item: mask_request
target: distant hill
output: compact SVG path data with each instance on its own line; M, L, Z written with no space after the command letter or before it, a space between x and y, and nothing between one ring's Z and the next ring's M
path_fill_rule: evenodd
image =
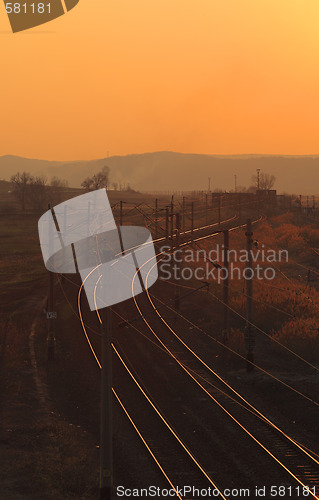
M111 157L88 161L72 161L68 162L31 159L8 155L0 157L0 178L9 180L10 176L18 171L27 171L34 175L45 175L50 179L54 176L68 180L70 186L79 187L84 178L98 171L106 164L110 167L110 181L130 185L133 189L154 191L163 190L206 190L208 186L208 178L211 178L211 189L218 188L229 190L234 188L234 175L237 174L237 186L247 186L251 185L251 176L256 173L256 169L260 168L262 172L276 175L276 183L275 188L280 192L300 194L319 194L319 155L307 156L251 155L235 155L227 156L178 153L177 152L158 152Z

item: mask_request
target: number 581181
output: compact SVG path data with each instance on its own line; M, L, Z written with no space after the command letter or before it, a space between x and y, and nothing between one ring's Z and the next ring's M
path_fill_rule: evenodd
M9 14L24 14L31 13L36 14L34 13L43 14L45 13L50 14L51 12L51 5L50 3L44 4L46 3L37 3L39 4L34 3L30 4L24 3L24 4L16 2L17 3L6 3L6 12Z

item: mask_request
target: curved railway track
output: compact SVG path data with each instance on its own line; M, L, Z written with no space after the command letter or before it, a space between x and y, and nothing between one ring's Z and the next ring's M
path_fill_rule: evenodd
M176 494L177 498L193 498L188 496L183 496L178 492L186 486L185 479L197 491L206 491L210 489L214 491L214 496L226 500L226 498L211 476L203 467L166 418L144 389L136 376L120 354L119 349L112 344L115 355L115 369L117 373L122 369L121 381L125 383L125 388L121 387L120 391L113 389L113 393L154 460ZM82 327L97 363L101 367L98 357L88 336L81 312L81 293L83 289L83 283L79 289L78 299L79 311ZM182 465L182 469L178 469L176 462L176 456L180 456L179 461ZM123 373L126 374L126 380L123 381ZM170 481L173 475L176 482ZM143 426L143 433L138 429ZM154 433L161 439L154 438ZM100 323L101 318L97 312Z
M186 347L181 335L177 333L159 312L148 292L148 304L143 297L133 299L144 326L144 332L135 327L140 333L137 350L132 337L126 333L119 337L114 347L117 371L122 370L122 376L127 378L127 385L119 389L121 396L116 395L124 411L131 415L134 407L134 418L130 417L134 427L136 419L139 423L136 428L143 428L141 434L158 463L164 464L163 470L169 470L170 484L183 485L190 484L199 489L214 487L220 498L225 498L223 491L247 489L254 498L256 485L270 489L276 486L285 488L285 498L299 498L303 496L318 498L319 488L318 456L298 443L282 431L266 417L222 380L193 350ZM145 343L151 333L157 341ZM210 229L218 224L211 224L201 229ZM164 424L170 438L160 428ZM79 296L79 313L81 314L80 289ZM83 319L82 325L90 342ZM211 236L196 237L197 241ZM191 243L186 241L180 246L186 246ZM184 498L202 498L194 495ZM153 314L148 321L150 311L149 306ZM165 239L159 237L158 242ZM91 343L92 350L98 360ZM266 478L263 470L267 470Z
M211 402L223 410L225 416L242 429L246 437L251 439L276 463L267 467L267 477L269 477L270 467L277 468L277 478L281 473L283 477L289 474L291 481L296 483L296 487L310 487L317 493L313 497L318 499L319 485L319 477L318 456L305 448L275 425L263 414L256 409L247 399L243 398L213 370L192 350L186 348L186 344L182 339L163 317L160 317L167 329L174 334L174 340L168 336L163 341L163 335L158 334L161 330L157 327L155 331L148 321L148 326L179 365L197 384L199 389L209 398ZM137 303L138 309L142 312L140 307ZM166 348L169 342L170 347ZM154 310L156 308L153 302ZM180 350L182 345L184 349ZM161 316L157 310L157 314Z

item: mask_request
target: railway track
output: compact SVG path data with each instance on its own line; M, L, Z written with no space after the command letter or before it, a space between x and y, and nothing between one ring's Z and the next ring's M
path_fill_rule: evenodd
M295 488L294 493L298 492L297 488L310 487L315 493L312 497L317 498L319 483L318 457L311 453L307 455L286 437L266 421L239 398L234 396L233 392L209 372L203 368L199 361L195 359L173 339L168 335L156 324L153 329L163 346L169 345L168 350L171 356L197 385L197 392L202 392L202 398L206 404L216 406L222 411L222 421L227 420L239 428L243 436L236 438L236 446L245 448L243 440L250 440L253 448L258 444L259 450L255 449L255 456L261 461L261 454L266 455L270 461L264 468L267 472L263 480L259 471L254 470L253 475L257 484L257 477L259 476L259 484L266 485L271 472L271 477L276 477L278 486L283 484L286 488ZM198 411L188 409L189 414L197 415L197 427L204 427L203 417L198 417ZM239 460L243 465L245 461L239 451ZM232 462L228 459L229 472L233 469ZM248 485L242 483L243 475L241 475L240 486L244 488ZM206 426L207 436L213 431ZM191 382L184 379L185 387ZM198 397L193 400L198 403ZM274 485L268 484L269 489ZM252 491L251 485L247 487ZM229 438L225 437L226 443ZM230 457L234 454L230 452ZM249 466L245 469L249 470Z
M218 494L221 498L225 498L208 474L202 468L199 463L196 459L188 449L178 437L178 435L174 435L174 438L178 440L179 444L182 446L184 455L186 450L188 457L187 459L191 458L193 462L193 467L195 463L195 470L198 469L201 476L204 475L204 479L209 487L213 487L215 492L219 492ZM188 479L187 485L191 479L191 481L193 486L198 485L198 487L204 483L195 479L194 474L194 470L186 467L185 456L183 459L178 461L183 462L183 468L179 474ZM79 296L79 308L80 316L82 321L82 325L87 336L88 341L98 363L99 363L98 358L90 341L87 334L84 321L83 322L81 313L80 304L80 293ZM167 445L166 448L166 456L173 457L175 462L176 457L176 453L169 453L167 456ZM178 479L182 476L177 475L176 484L180 484ZM142 414L145 419L145 411L143 410ZM152 431L154 434L154 426L152 426ZM163 440L161 438L160 443L162 444ZM166 419L162 418L162 422ZM172 432L172 429L169 430Z
M134 375L133 370L124 360L118 348L113 345L114 357L114 371L121 378L122 388L113 389L114 394L125 412L129 415L134 427L143 429L142 433L144 442L157 462L161 464L160 468L165 477L174 477L174 484L170 479L171 491L175 489L176 496L180 498L196 498L187 493L182 497L179 493L181 487L183 492L185 485L191 484L195 491L213 490L219 498L226 500L222 492L211 476L202 466L175 430L163 413L152 400L138 380L138 376ZM89 343L97 363L101 366L97 355L91 343ZM87 336L85 323L82 318L82 326ZM82 286L79 295L79 304L81 294ZM202 493L195 497L201 498ZM162 498L160 492L158 498Z
M175 427L182 430L177 434L187 450L195 450L193 457L203 457L203 469L208 476L213 475L211 482L218 481L218 489L221 499L224 491L246 489L253 498L256 493L256 485L267 488L269 495L278 487L278 496L297 498L304 496L318 498L319 484L318 457L295 444L262 417L252 410L251 405L245 405L242 400L234 398L232 391L219 380L185 349L178 344L178 340L168 336L167 325L164 320L153 315L150 322L144 320L151 312L144 312L145 304L139 305L144 299L135 300L135 304L147 328L140 340L140 346L137 352L130 338L122 339L115 348L122 360L118 366L119 359L117 355L117 370L123 370L123 358L127 359L132 371L125 374L129 377L126 387L121 389L121 396L130 408L135 408L134 417L147 436L147 440L175 479L175 484L192 484L197 488L207 488L207 475L203 478L194 471L194 464L189 455L180 457L180 452L158 428L158 423L154 423L154 415L149 406L141 403L136 404L141 396L134 380L139 380L143 391L152 396L153 403L162 415L168 414ZM152 345L145 340L150 331L155 334L160 343ZM157 369L153 361L159 358L159 344L165 360L158 363L165 368ZM158 391L163 378L167 389L158 396ZM189 376L192 380L191 398L187 391L190 383ZM250 461L245 451L250 454L253 449L254 460ZM224 441L220 439L223 429L227 436ZM172 411L177 402L181 412ZM213 427L206 422L214 418ZM241 450L238 455L234 450L235 446ZM186 498L201 498L201 496L190 496ZM213 224L203 229L209 229L217 224ZM253 441L247 446L247 438ZM154 357L149 351L155 349ZM267 476L263 475L263 470L267 470ZM185 372L181 376L180 367ZM194 431L198 433L194 440ZM271 483L269 480L271 470ZM258 464L256 468L256 456Z

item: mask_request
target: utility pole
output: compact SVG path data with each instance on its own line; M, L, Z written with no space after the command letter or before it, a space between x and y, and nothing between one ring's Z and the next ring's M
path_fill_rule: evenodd
M260 213L260 168L258 168L257 170L256 168L257 174L257 194L256 192L257 200L257 215L261 214Z
M223 326L222 339L224 344L227 345L228 343L228 331L229 309L229 251L229 230L223 230L224 238L224 256L223 254L224 267L223 293L224 310L223 319Z
M173 239L174 233L174 208L173 197L172 195L172 199L170 207L170 222L171 220L170 228L170 232L172 244L173 244L174 237Z
M210 191L210 185L211 179L209 176L208 181L208 194Z
M180 226L180 214L178 213L176 213L176 244L175 246L177 251L179 248ZM177 284L175 287L175 299L174 297L175 309L177 311L179 311L180 307L180 288ZM175 319L177 317L176 315Z
M241 223L242 211L242 199L241 194L240 192L238 196L239 204L239 223Z
M219 193L218 202L218 226L220 229L221 223L221 193Z
M100 443L100 493L99 500L112 500L113 472L112 432L112 353L111 330L111 308L105 308L101 313L101 318L103 317L101 328L101 388Z
M206 226L208 223L208 194L205 194L205 216Z
M245 270L246 289L247 297L247 310L246 314L247 318L246 327L246 345L247 351L246 362L246 368L247 372L253 371L254 367L252 363L254 363L254 337L251 323L252 321L252 295L253 291L252 276L253 272L252 263L252 223L251 219L247 219L246 236L247 241L246 245L247 255L247 266ZM249 270L250 276L247 277L247 270Z
M186 203L185 196L183 196L182 203L182 229L184 233L185 230L185 213Z
M54 309L54 273L49 270L49 280L48 303L48 309L47 313L48 325L47 350L47 355L48 361L54 360L55 354L55 343L56 341L54 331L55 330L54 325L54 321L56 318L56 312L52 309Z
M169 207L167 206L165 210L166 214L166 239L170 238L169 237Z
M174 209L174 196L173 194L171 198L170 209L171 226L170 231L171 237L173 240L174 223L173 219Z
M123 202L121 199L120 204L120 226L124 225L122 224L123 220Z
M258 168L256 169L257 173L257 189L259 192L260 188L260 170L262 169Z
M158 236L158 200L156 197L155 202L155 237L157 240Z
M46 314L47 314L48 325L47 348L47 357L48 361L53 361L55 356L55 343L56 341L54 332L55 328L54 325L54 321L56 318L56 313L54 310L54 273L50 271L49 272L48 300L47 310ZM49 248L53 248L53 242L52 240L53 236L51 231L49 230L48 238L49 244ZM52 211L51 206L49 202L48 208L51 212L54 219L55 219L53 209Z
M191 241L193 241L194 231L194 201L192 201L191 208Z

